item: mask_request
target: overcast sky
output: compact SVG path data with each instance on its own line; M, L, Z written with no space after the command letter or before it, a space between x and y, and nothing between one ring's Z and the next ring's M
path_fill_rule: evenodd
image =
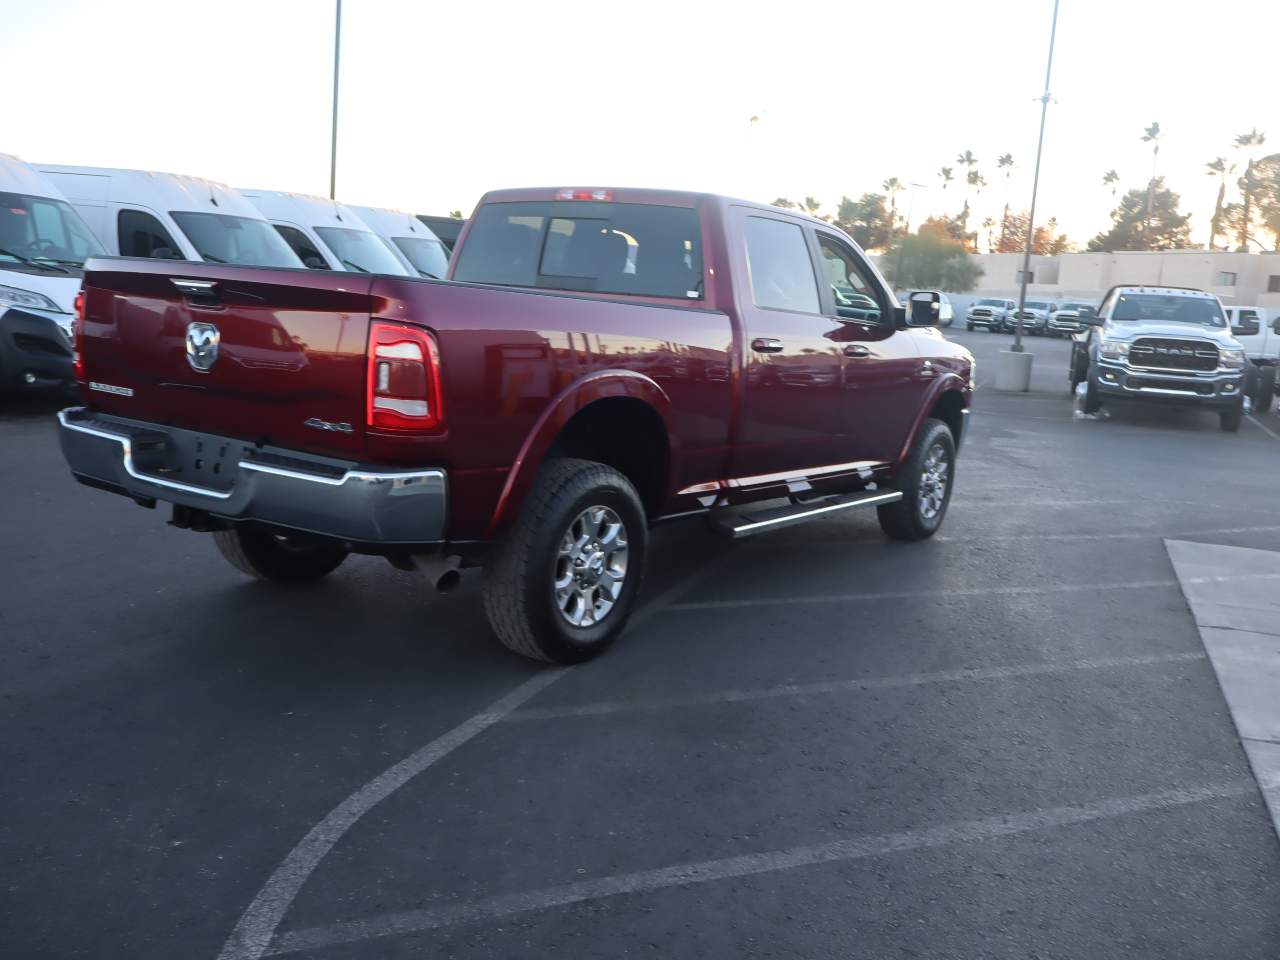
M486 189L524 185L636 185L710 190L764 200L813 194L832 212L840 197L876 190L887 176L921 183L913 223L932 211L958 212L965 197L961 181L942 192L937 169L972 149L990 186L973 201L976 219L998 214L1007 190L994 159L1007 150L1018 161L1009 189L1015 210L1028 204L1052 0L719 3L657 0L487 2L480 0L345 0L337 196L349 202L435 213L471 208ZM39 162L142 168L203 175L229 184L327 194L334 16L332 0L0 0L6 86L0 150ZM1193 217L1193 240L1204 243L1216 189L1203 164L1230 149L1234 135L1257 125L1280 151L1280 4L1271 0L1062 0L1038 219L1053 215L1080 245L1105 225L1114 201L1100 177L1114 166L1125 188L1145 185L1153 159L1141 131L1155 119L1165 131L1158 166Z

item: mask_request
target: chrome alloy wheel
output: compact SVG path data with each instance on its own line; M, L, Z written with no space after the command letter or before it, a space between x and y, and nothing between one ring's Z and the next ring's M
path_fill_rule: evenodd
M569 525L561 539L555 563L554 593L562 617L571 625L577 627L590 627L602 621L613 608L621 594L627 576L628 562L627 531L619 515L612 509L602 506L591 506L579 514Z
M921 517L926 520L933 520L941 510L946 496L950 465L945 449L941 443L935 443L929 449L924 460L919 487L919 508Z

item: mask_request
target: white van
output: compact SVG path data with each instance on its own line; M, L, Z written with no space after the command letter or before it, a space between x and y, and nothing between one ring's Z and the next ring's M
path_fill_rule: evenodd
M301 262L251 203L227 185L197 177L139 170L40 164L35 166L59 188L112 255L278 267L302 267Z
M0 390L57 388L73 384L73 332L74 308L86 258L105 253L102 245L54 185L37 170L13 156L0 154Z
M384 244L353 210L334 200L294 193L242 188L240 193L254 205L273 225L303 263L309 268L407 276L415 272Z
M390 246L397 255L420 276L443 280L447 272L449 264L449 252L432 230L411 214L389 209L358 206L351 206L361 219Z

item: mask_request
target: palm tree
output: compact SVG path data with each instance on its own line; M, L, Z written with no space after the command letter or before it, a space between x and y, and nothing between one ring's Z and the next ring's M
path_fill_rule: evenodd
M990 217L986 217L982 222L982 228L987 231L988 248L988 252L992 251L994 247L992 233L992 229L995 223L994 219Z
M1214 212L1211 222L1211 229L1208 247L1212 252L1221 222L1224 202L1227 177L1236 171L1236 166L1225 158L1221 156L1206 164L1208 175L1221 178Z
M1115 169L1111 169L1104 174L1102 180L1104 187L1109 186L1111 189L1111 195L1114 197L1117 191L1116 185L1120 178L1118 173Z
M1001 222L1001 245L1003 246L1006 236L1009 211L1009 198L1011 187L1011 176L1014 165L1014 160L1011 153L1004 153L997 160L998 169L1004 169L1006 178L1006 197Z
M1235 147L1246 152L1246 166L1244 174L1238 182L1242 193L1243 207L1238 237L1240 251L1246 252L1252 211L1253 198L1258 186L1254 176L1254 148L1265 144L1266 137L1255 128L1248 133L1239 135L1235 139Z
M973 173L978 161L971 150L966 150L957 156L956 162L966 173L966 187L964 208L961 215L962 224L967 224L969 213L969 189L973 184Z
M807 196L800 202L800 207L807 215L816 217L821 206L821 203L811 196Z
M1152 174L1148 186L1143 224L1143 232L1146 232L1150 218L1152 202L1152 193L1155 182L1159 148L1159 138L1161 134L1159 122L1154 122L1145 130L1142 141L1153 145L1153 163Z
M896 225L896 195L906 189L898 177L891 177L882 182L882 188L888 196L890 201L890 225Z
M952 167L942 166L939 171L938 176L942 179L943 183L942 189L945 191L950 182L954 179Z

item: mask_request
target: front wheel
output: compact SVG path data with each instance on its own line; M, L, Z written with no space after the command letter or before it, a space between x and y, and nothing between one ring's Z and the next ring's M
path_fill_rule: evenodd
M633 485L619 471L598 462L558 457L546 462L524 504L519 518L496 547L487 567L484 588L484 605L490 625L501 642L511 650L532 659L563 664L579 663L599 654L622 632L633 608L642 579L647 541L647 524L643 505Z
M225 559L244 574L261 579L284 583L301 583L320 579L338 567L348 555L348 549L341 543L298 535L281 534L268 531L236 527L228 530L214 531L213 538L216 546Z
M925 539L933 535L941 525L947 509L954 480L956 451L954 439L949 427L941 420L929 419L924 424L913 445L912 449L896 479L903 498L897 502L878 507L878 519L885 534L894 539L913 541Z
M1243 404L1239 404L1226 411L1220 412L1220 429L1225 432L1234 433L1238 432L1244 417Z

